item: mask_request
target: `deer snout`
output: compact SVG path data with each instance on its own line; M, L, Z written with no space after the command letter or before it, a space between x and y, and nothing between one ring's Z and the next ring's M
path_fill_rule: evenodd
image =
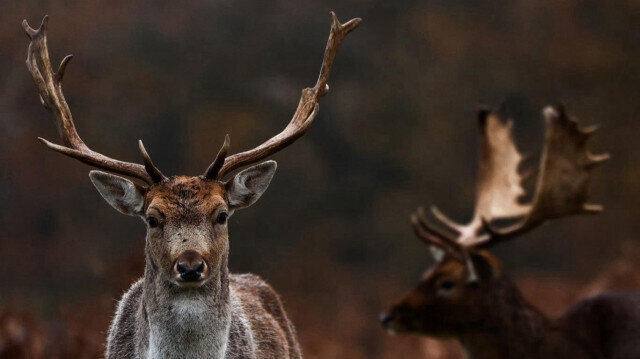
M382 326L389 334L394 335L400 333L405 332L407 329L404 323L405 321L403 316L395 307L390 310L386 312L384 312L379 316L379 320Z
M179 281L184 282L198 282L206 277L207 264L201 254L194 250L187 250L178 256L174 265L174 273Z
M381 324L385 329L389 327L389 326L393 320L393 316L391 314L387 313L383 313L379 315L379 320Z

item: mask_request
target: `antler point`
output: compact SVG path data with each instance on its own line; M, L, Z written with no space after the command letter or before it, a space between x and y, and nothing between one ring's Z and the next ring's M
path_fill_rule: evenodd
M418 217L416 213L411 213L410 216L410 221L415 225L417 225L419 221Z
M589 125L591 126L587 126L580 128L580 132L585 135L591 135L598 131L600 126L598 125Z
M551 105L547 105L543 110L543 114L546 119L551 119L559 117L559 114L555 107Z
M35 37L36 31L36 30L30 27L27 20L25 18L22 22L22 26L26 33L29 38L32 39L34 35Z
M597 214L601 213L604 209L602 205L600 204L585 203L582 207L582 212L586 214Z
M62 81L67 65L73 57L73 56L74 55L70 54L66 56L65 56L61 62L57 71L56 76L58 81Z
M336 12L331 11L330 13L332 24L332 28L340 29L341 28L341 24L335 13Z
M349 33L359 26L362 21L362 19L360 18L354 18L341 25L341 26L345 31L345 35Z
M41 143L50 148L55 148L55 144L41 137L37 137L37 141L38 139Z
M590 170L598 165L603 163L609 160L611 157L609 153L603 153L601 154L595 155L589 154L588 157L589 161L588 165L587 165Z
M166 178L166 177L153 163L143 144L142 140L139 139L138 142L139 150L142 156L145 169L147 173L153 182L148 184L156 183L160 182Z
M46 31L46 28L48 24L49 16L48 14L44 16L39 29L38 30L38 31L43 30L41 31Z

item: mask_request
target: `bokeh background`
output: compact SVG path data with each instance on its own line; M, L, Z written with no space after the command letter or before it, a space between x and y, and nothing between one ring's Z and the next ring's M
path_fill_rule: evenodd
M257 145L283 128L295 110L301 89L315 83L329 29L329 10L335 10L342 21L358 16L365 20L343 43L330 80L331 91L321 102L319 115L307 135L275 157L280 167L268 191L257 204L231 217L231 270L259 274L279 291L298 330L306 358L461 358L456 344L409 336L389 337L377 324L378 313L415 283L430 263L428 252L412 235L407 215L418 206L435 203L459 220L471 217L476 167L476 107L503 103L515 122L515 134L522 151L537 154L542 140L541 107L560 101L585 124L601 124L601 130L590 145L595 152L610 151L613 159L596 172L591 185L594 200L606 206L602 216L563 219L495 249L528 298L554 316L573 300L605 289L640 289L638 240L640 197L640 1L531 1L295 0L256 1L2 0L0 12L0 226L0 357L94 358L102 354L106 331L117 299L143 271L144 227L138 218L121 216L104 202L87 179L88 167L46 149L35 139L38 135L58 142L56 130L39 100L24 63L28 41L19 23L26 18L35 28L44 14L50 14L49 45L55 64L68 52L76 55L65 75L65 92L81 136L90 147L120 160L139 161L136 140L143 139L156 164L168 174L200 174L208 164L229 132L233 150L240 151Z

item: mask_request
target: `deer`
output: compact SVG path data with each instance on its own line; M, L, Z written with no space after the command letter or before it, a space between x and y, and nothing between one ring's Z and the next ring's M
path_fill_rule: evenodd
M141 217L146 224L144 275L121 297L109 330L106 348L106 358L301 358L301 351L294 328L276 291L258 276L251 274L230 274L228 268L229 244L228 221L234 212L254 204L263 194L273 178L277 165L275 161L269 160L256 164L293 143L306 133L318 113L320 98L329 92L328 79L341 42L363 21L359 17L342 24L331 11L331 27L318 79L313 88L304 88L292 119L282 131L253 149L229 155L230 137L226 135L222 146L203 174L196 176L166 176L155 166L141 141L137 143L143 163L125 162L104 155L89 148L79 136L62 90L63 75L72 55L64 57L55 73L52 69L47 42L48 15L44 17L39 28L33 30L25 19L22 25L30 40L26 63L43 105L50 113L62 141L61 145L39 138L48 148L99 169L89 172L90 180L104 199L120 213Z
M537 173L533 193L528 198L522 182L528 177L519 170L525 159L514 143L511 119L506 121L502 110L494 111L483 109L478 113L479 133L479 161L473 217L465 224L453 221L435 206L430 207L431 216L421 207L410 216L415 235L427 245L435 263L423 276L419 284L403 296L379 317L382 325L389 333L411 333L439 338L456 338L471 358L516 358L523 359L546 358L640 358L640 295L631 293L606 293L583 299L569 307L559 318L548 318L527 301L506 273L499 259L488 251L494 246L515 238L551 220L573 215L601 213L603 206L587 202L591 171L609 158L608 154L591 154L586 143L598 127L581 127L576 119L568 116L563 105L545 107L542 112L546 126L545 140L539 165L531 174Z

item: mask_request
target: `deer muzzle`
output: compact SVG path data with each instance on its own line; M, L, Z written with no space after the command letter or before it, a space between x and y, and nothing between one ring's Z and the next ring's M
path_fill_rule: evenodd
M388 333L393 335L406 332L411 328L409 328L411 319L414 313L410 313L406 312L406 307L402 305L395 305L387 311L380 314L379 319L381 325Z
M199 286L204 282L207 277L208 271L208 266L205 260L201 254L194 250L188 250L181 253L176 260L173 266L174 277L177 283L183 286Z

